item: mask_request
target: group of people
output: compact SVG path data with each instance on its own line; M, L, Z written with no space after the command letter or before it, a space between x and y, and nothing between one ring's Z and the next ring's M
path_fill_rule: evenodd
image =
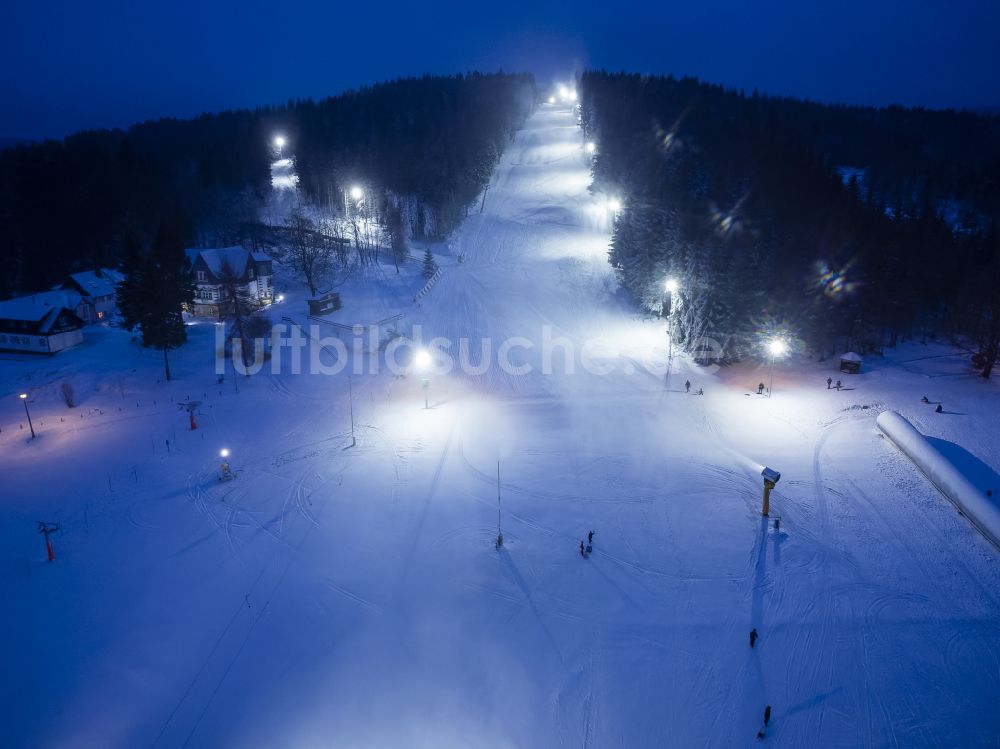
M936 404L935 413L943 413L943 407L940 402ZM925 404L930 404L929 398L925 395L921 397L921 402Z
M690 393L692 385L688 379L685 383L685 388L687 393ZM697 392L698 395L704 395L703 388L699 388Z
M592 552L592 544L594 533L593 529L588 533L586 547L581 539L579 549L581 556L585 556Z
M831 377L828 377L826 383L827 381L827 388L829 389L834 388L839 391L842 389L842 382L838 379L835 383Z

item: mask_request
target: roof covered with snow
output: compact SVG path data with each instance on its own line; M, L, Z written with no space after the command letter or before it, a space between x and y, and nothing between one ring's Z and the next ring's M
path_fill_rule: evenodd
M841 361L856 362L862 362L862 357L854 352L848 352L840 357Z
M55 321L63 309L75 310L80 301L81 297L77 292L70 290L54 290L11 299L0 302L0 320L5 320L40 323L40 332L46 332Z
M115 295L117 284L124 280L124 275L117 270L105 268L71 274L67 283L71 281L88 296L96 297Z
M225 276L227 266L233 271L242 276L251 260L258 262L268 261L272 259L264 252L251 252L240 246L206 249L187 249L186 253L193 268L199 259L203 260L208 269L215 277Z

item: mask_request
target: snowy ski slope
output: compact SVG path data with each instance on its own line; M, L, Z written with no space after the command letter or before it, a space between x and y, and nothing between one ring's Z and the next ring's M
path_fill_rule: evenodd
M55 361L3 361L4 425L17 422L15 389L32 387L42 436L30 445L7 425L0 434L2 618L0 622L0 746L299 747L309 746L520 747L755 746L764 706L774 706L766 743L775 746L997 746L1000 737L1000 580L996 552L876 433L874 413L927 387L925 376L898 369L892 377L860 378L857 392L825 391L812 371L782 370L773 400L744 395L761 374L750 366L712 375L682 361L668 383L641 365L667 355L662 325L638 320L617 291L607 260L608 217L589 188L589 167L571 108L546 105L532 117L501 160L482 213L470 216L452 242L439 282L414 306L414 288L399 288L399 309L429 337L532 341L511 354L536 372L432 375L426 411L418 377L354 376L357 447L351 446L347 378L266 373L218 387L211 372L212 326L193 326L191 343L176 358L177 383L155 383L160 361L111 330ZM602 339L591 355L608 373L566 372L557 353L554 375L541 375L543 328L573 343ZM85 395L73 418L61 423L56 383L71 370ZM764 463L784 474L771 500L779 531L760 518L760 470ZM45 565L33 521L60 520L56 563ZM239 479L223 485L216 479L218 447L230 447ZM175 401L203 399L200 430L189 433ZM996 389L967 397L987 404L974 427L988 435ZM505 547L496 551L498 459ZM594 553L584 560L576 546L594 529ZM687 377L705 396L683 392Z

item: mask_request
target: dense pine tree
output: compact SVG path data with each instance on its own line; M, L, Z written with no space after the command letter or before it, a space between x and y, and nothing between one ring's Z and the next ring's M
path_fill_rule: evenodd
M193 301L194 291L190 273L190 264L185 253L184 224L178 213L171 218L162 219L149 251L144 253L133 240L129 240L129 253L121 266L127 277L118 287L117 298L124 325L129 330L140 329L143 345L163 352L166 381L171 379L168 352L182 345L187 340L181 307Z

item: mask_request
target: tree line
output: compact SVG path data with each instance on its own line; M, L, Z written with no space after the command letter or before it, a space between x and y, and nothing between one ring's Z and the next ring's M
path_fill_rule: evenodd
M389 196L400 217L388 217L418 236L443 236L454 227L486 182L505 144L533 107L534 83L530 76L498 73L405 79L352 91L320 101L300 100L277 106L208 114L189 120L161 119L122 129L80 132L63 139L21 145L0 151L0 283L0 298L46 288L74 269L119 265L132 236L150 246L163 219L178 227L186 246L252 245L259 231L259 210L269 191L274 134L284 133L306 196L315 201L341 207L347 184L362 183L374 206Z
M675 335L691 349L712 338L727 362L758 352L762 336L783 333L796 338L802 348L823 357L851 348L874 351L902 336L945 334L963 337L971 343L987 377L997 359L1000 334L1000 247L997 229L1000 213L1000 118L895 107L880 109L820 104L730 90L689 78L657 77L589 71L581 80L581 116L586 136L599 145L593 162L594 190L622 198L608 255L624 288L644 309L661 315L673 309ZM662 282L672 275L683 285L675 300L668 299Z

